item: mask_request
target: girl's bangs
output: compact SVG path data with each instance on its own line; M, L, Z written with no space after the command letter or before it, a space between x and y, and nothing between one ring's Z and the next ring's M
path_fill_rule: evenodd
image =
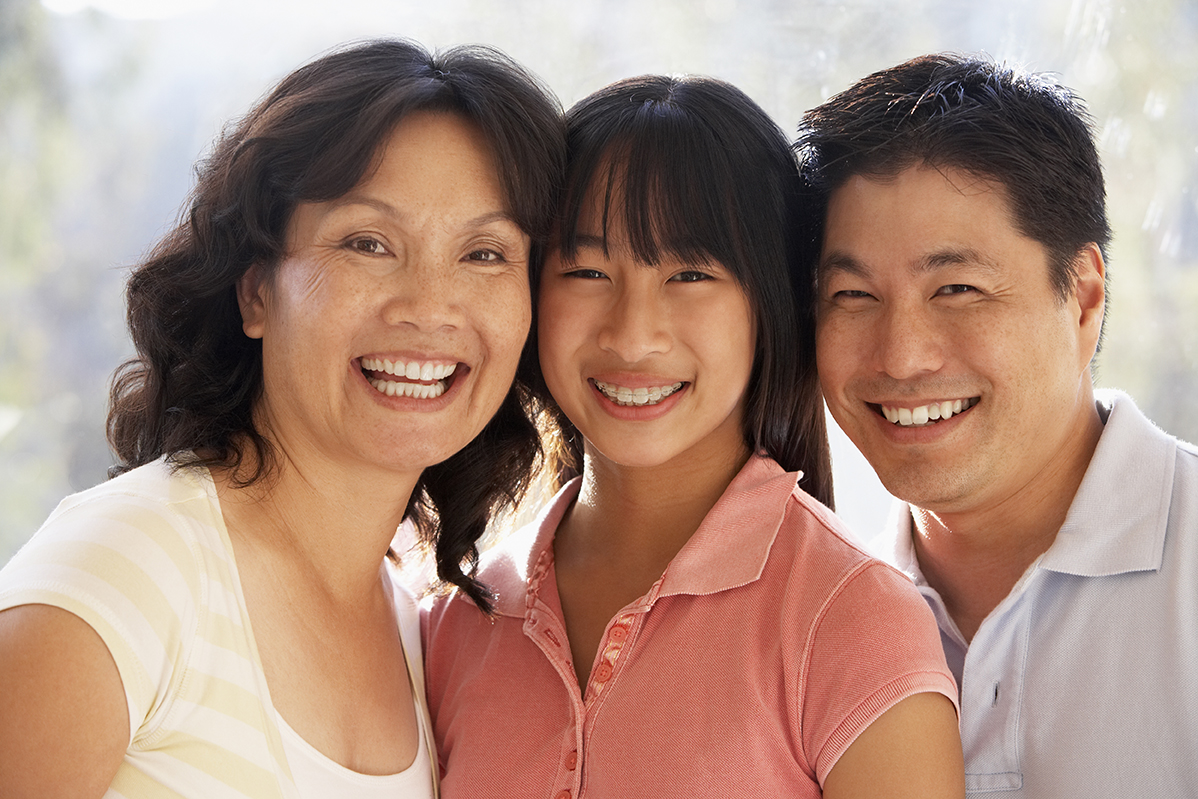
M668 257L693 266L715 260L739 278L740 266L735 239L742 226L735 207L733 184L728 173L731 164L708 142L666 117L648 120L656 124L632 132L590 159L592 167L569 177L570 184L562 229L562 251L569 258L575 253L579 217L584 213L588 202L601 202L599 235L606 253L613 226L625 230L632 255L645 264L655 265Z

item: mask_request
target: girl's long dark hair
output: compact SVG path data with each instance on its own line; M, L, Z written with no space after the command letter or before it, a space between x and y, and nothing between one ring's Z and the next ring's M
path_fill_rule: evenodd
M218 141L210 157L200 164L187 215L134 269L127 287L128 325L138 354L113 376L108 438L120 461L113 475L166 456L178 467L200 465L238 470L244 461L254 466L241 480L245 486L267 476L277 463L268 440L254 427L253 410L263 389L261 342L244 336L234 286L251 265L273 270L284 254L286 230L297 204L339 198L358 185L373 167L380 145L404 116L417 111L442 111L458 115L478 126L491 146L510 213L532 240L530 268L538 269L553 218L564 165L564 137L560 107L544 85L500 52L481 46L457 47L435 56L412 42L380 39L337 50L296 70ZM489 594L474 578L478 555L476 543L493 513L522 495L541 449L532 416L527 359L495 418L463 451L422 473L406 512L434 550L439 577L459 587L487 611Z
M767 454L789 471L802 471L801 487L829 507L833 506L831 461L815 359L814 230L805 214L796 161L786 136L759 106L734 86L711 78L644 76L615 83L585 98L567 112L567 178L556 238L566 259L576 254L578 221L593 185L608 199L602 213L605 243L610 214L620 214L635 258L654 265L665 252L690 264L713 258L727 268L747 293L756 319L757 348L746 399L744 435L751 452ZM550 412L553 466L561 477L581 468L581 437L552 401L542 381L537 388Z

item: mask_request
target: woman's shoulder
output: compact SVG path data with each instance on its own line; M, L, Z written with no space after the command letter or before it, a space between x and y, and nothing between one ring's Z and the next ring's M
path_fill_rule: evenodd
M226 594L220 584L231 582L227 548L222 543L219 508L205 472L173 469L162 460L134 470L65 499L0 573L0 609L27 604L42 604L62 608L82 619L98 633L117 663L135 717L130 720L134 729L158 705L186 661L203 619L208 597Z
M146 580L156 586L152 591L169 591L182 585L199 592L199 574L214 555L220 562L229 560L216 492L205 469L177 468L158 460L64 499L4 569L4 573L62 565L131 592Z
M64 498L39 529L12 559L10 566L67 559L89 563L94 571L118 566L118 557L140 562L158 552L179 567L195 558L198 548L215 546L212 539L220 539L223 525L212 482L206 471L185 467L179 469L161 460L140 467L93 487Z

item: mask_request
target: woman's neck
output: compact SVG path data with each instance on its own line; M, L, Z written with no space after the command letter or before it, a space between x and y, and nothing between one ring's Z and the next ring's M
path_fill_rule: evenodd
M300 567L334 596L339 594L348 601L377 587L378 569L403 518L407 503L420 473L400 474L392 471L335 463L308 452L300 457L276 447L276 460L263 478L243 488L234 479L255 471L257 461L248 456L236 475L228 471L212 471L225 521L237 550L252 548L259 554Z

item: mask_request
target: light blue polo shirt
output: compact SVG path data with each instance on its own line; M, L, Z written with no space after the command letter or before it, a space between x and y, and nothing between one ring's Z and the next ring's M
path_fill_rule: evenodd
M872 543L876 552L912 577L937 617L946 656L961 690L961 725L968 795L1037 799L1198 796L1198 449L1155 428L1124 393L1096 391L1105 431L1063 525L1050 549L1033 563L1005 599L985 619L969 645L919 570L911 538L912 520L906 504L898 503L885 532Z

